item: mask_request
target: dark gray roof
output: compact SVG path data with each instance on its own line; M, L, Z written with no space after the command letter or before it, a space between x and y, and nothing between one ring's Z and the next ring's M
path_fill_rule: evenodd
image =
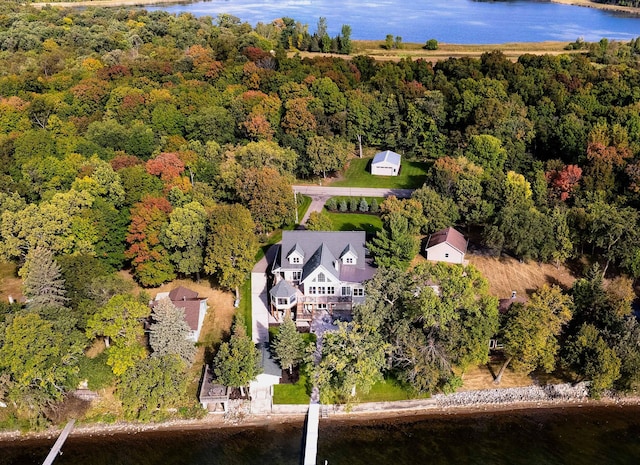
M287 257L291 255L294 251L298 253L300 255L304 257L305 256L304 251L301 246L297 243L296 242L287 255Z
M369 275L368 269L372 266L365 259L366 252L365 247L366 236L364 231L347 231L343 232L329 231L316 231L297 230L293 231L283 231L282 244L274 264L274 268L282 270L300 270L300 265L290 264L287 258L290 252L296 245L302 248L305 259L303 266L303 279L319 265L323 266L329 271L335 274L336 278L346 281L355 282L360 280L345 279L343 275L347 269L350 276L359 276L363 274ZM341 276L337 276L337 272L334 266L334 261L340 258L348 250L352 251L356 257L356 265L340 265Z
M374 157L372 163L373 164L386 161L395 165L400 166L401 160L401 155L392 151L388 150L386 151L377 153Z
M341 279L340 278L334 264L336 260L335 256L331 252L328 246L323 242L309 259L305 261L302 274L302 280L306 279L320 264L337 279Z
M292 296L296 295L297 290L290 284L284 280L280 280L269 292L272 297L288 298Z

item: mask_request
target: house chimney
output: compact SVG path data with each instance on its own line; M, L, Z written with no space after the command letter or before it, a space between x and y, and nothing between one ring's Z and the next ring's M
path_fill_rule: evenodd
M512 291L511 298L512 299L516 299L516 291Z

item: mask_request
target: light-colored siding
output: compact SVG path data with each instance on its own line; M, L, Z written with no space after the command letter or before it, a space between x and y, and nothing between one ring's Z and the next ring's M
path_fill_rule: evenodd
M453 247L446 243L442 243L431 247L426 250L426 259L434 261L440 261L458 264L463 264L464 260L464 255L459 251Z
M380 162L378 163L372 164L371 169L372 175L398 176L398 168L400 167L387 162Z

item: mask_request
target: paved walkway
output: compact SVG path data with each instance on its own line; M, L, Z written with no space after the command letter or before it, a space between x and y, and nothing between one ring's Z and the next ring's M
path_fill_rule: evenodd
M270 341L268 332L269 324L267 277L267 268L273 261L277 247L272 246L261 260L256 264L252 270L251 275L252 323L252 341L257 344L262 343L266 344Z

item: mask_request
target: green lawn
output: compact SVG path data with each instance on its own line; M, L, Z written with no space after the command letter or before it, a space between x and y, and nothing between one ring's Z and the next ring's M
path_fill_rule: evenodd
M338 213L326 212L332 221L334 230L339 231L346 231L363 230L370 234L375 234L377 231L382 230L382 221L379 216L370 214L348 213Z
M369 166L372 158L354 158L350 162L343 179L331 183L331 187L360 187L383 188L419 188L424 184L427 174L428 164L424 163L404 160L402 162L401 171L398 176L374 176L370 174Z
M420 397L407 390L396 380L392 378L388 378L375 384L367 395L359 394L358 396L360 402L376 402L395 401L415 399Z
M247 335L250 339L252 336L252 306L251 283L251 279L247 278L240 288L240 296L241 294L239 309L238 309L244 318L245 326Z
M305 375L300 375L298 382L294 384L282 384L274 385L274 389L273 404L308 404L310 401L310 397L307 391L307 379Z

